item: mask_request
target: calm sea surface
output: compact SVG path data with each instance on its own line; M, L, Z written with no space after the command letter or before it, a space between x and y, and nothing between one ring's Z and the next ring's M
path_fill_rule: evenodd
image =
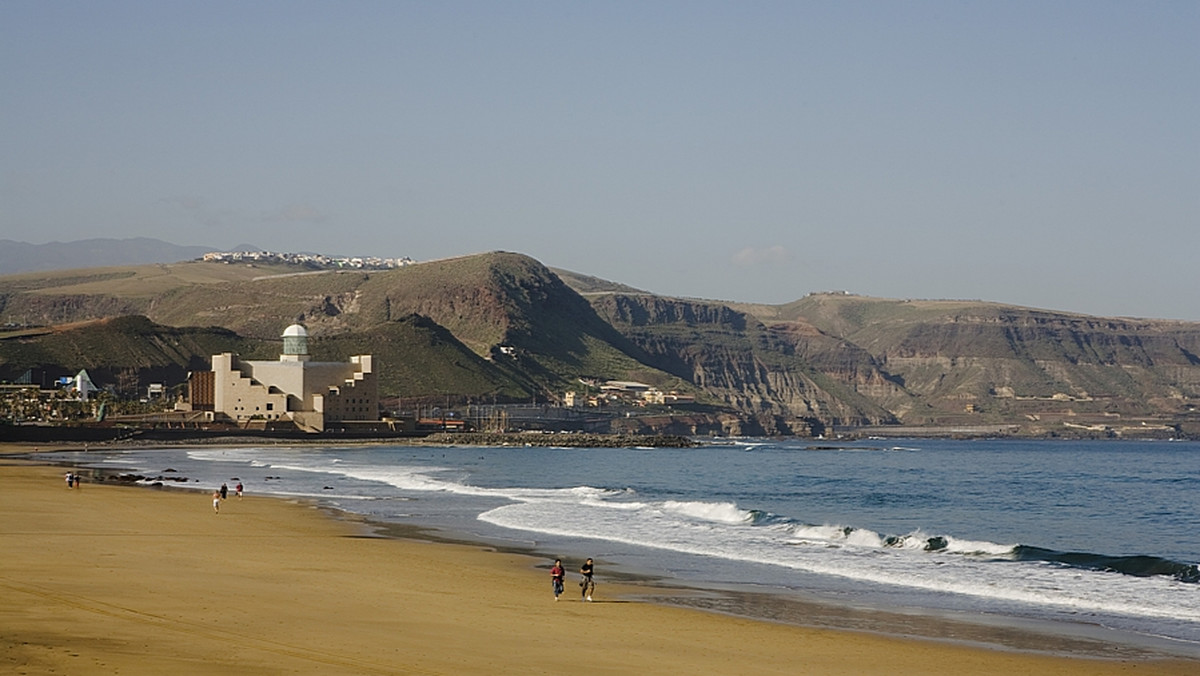
M807 441L743 440L689 449L571 449L378 446L374 447L178 449L62 454L62 459L113 470L188 477L188 487L209 489L241 480L249 493L306 496L378 519L431 526L489 541L519 544L569 561L595 556L601 582L605 566L663 577L686 584L823 598L850 605L1016 618L1105 627L1123 633L1163 638L1187 652L1200 651L1200 560L1200 444L1190 442L872 441L845 444Z

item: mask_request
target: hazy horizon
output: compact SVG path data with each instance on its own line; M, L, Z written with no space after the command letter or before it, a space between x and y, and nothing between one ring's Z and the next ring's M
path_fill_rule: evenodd
M0 238L39 244L98 238L149 237L184 246L256 245L269 250L433 259L493 250L522 252L546 264L667 295L779 304L828 289L891 298L972 299L1095 315L1200 320L1193 253L1200 244L1200 3L1018 2L979 6L945 2L887 3L726 2L592 3L223 2L188 5L118 1L93 4L7 2L0 13Z

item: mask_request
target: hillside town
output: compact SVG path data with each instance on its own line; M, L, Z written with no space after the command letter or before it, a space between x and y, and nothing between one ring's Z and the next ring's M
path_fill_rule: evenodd
M309 253L292 253L265 251L241 251L237 252L212 252L204 254L199 260L206 262L235 263L276 263L305 266L316 269L340 269L382 270L403 267L415 263L410 257L393 258L371 257L338 257Z

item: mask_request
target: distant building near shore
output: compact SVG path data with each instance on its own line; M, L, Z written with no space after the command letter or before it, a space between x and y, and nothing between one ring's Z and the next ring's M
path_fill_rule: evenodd
M243 361L230 352L212 356L212 371L193 373L189 380L189 403L192 410L211 411L214 419L228 419L242 426L260 425L276 427L290 423L307 432L324 432L331 423L379 421L379 409L377 379L371 355L353 355L348 362L313 362L308 354L306 328L295 323L283 332L283 351L278 361Z
M86 370L80 370L72 381L73 390L76 392L80 401L88 401L91 397L92 393L99 391L99 388L94 384Z
M633 381L619 381L611 380L605 382L600 388L602 392L618 392L635 394L639 396L651 389L651 385Z

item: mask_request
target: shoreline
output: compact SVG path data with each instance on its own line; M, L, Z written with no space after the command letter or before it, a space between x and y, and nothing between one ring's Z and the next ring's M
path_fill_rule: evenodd
M1038 660L1062 660L1079 667L1079 672L1046 663L1051 674L1107 674L1096 665L1135 666L1143 674L1186 674L1200 668L1200 658L1133 642L1115 644L1087 633L1081 623L1079 634L1041 630L1033 622L983 617L954 618L935 612L910 612L882 609L850 608L821 600L804 599L800 594L777 594L695 587L664 579L602 567L606 572L600 593L618 595L612 603L680 610L729 622L738 621L780 627L805 635L809 633L831 633L845 640L898 642L908 650L929 653L968 651L983 659L1009 657ZM348 538L436 546L449 546L459 553L450 558L483 550L488 555L505 558L510 573L531 574L539 583L549 564L537 547L486 542L435 528L375 521L313 501L279 496L257 496L249 499L279 503L296 514L315 509L322 519L352 532ZM66 492L53 462L19 459L12 454L31 454L30 449L0 446L0 477L6 478L10 468L45 469L56 479L49 487ZM123 484L111 480L85 484L82 492L138 489L147 495L195 496L209 491L192 486L171 486L173 490L144 491L145 486ZM7 638L13 628L0 621L0 637ZM889 674L906 674L889 668Z
M402 443L410 446L556 447L589 448L692 448L709 445L725 445L760 437L713 436L660 433L611 433L524 431L498 432L454 432L440 431L382 436L366 435L289 435L221 433L201 434L190 432L171 433L168 429L163 436L133 434L92 439L48 436L43 439L0 439L0 447L31 447L35 453L40 447L85 448L134 448L153 447L172 448L226 446L370 446ZM767 437L810 441L814 449L874 441L891 442L906 440L947 440L964 441L1006 439L1016 441L1032 441L1175 442L1200 441L1200 437L1186 435L1170 436L1112 436L1089 434L999 434L965 432L959 428L905 427L896 429L879 429L848 431L833 437L809 437L799 436Z
M630 570L606 561L598 561L604 571L604 583L625 586L628 597L639 601L809 629L860 632L895 638L976 646L984 649L1066 657L1084 657L1108 660L1130 659L1137 660L1170 659L1196 660L1200 669L1200 654L1189 646L1176 645L1173 641L1108 628L1101 625L917 608L903 609L841 604L834 600L795 591L780 592L756 591L741 585L710 585L660 576L646 571ZM377 520L352 512L318 504L331 518L361 524L379 537L424 541L468 547L487 547L500 552L528 558L532 566L547 573L556 554L537 545L521 545L509 540L478 537L442 528Z
M719 587L664 577L641 571L632 571L600 559L605 586L620 585L630 600L809 629L858 632L906 640L927 641L1017 653L1110 660L1140 660L1173 659L1196 660L1200 669L1200 656L1162 639L1109 629L1100 625L913 608L901 609L839 604L835 601L791 591L780 593L749 590L737 585ZM529 559L533 568L548 572L555 555L535 545L517 545L504 540L473 537L434 527L382 521L324 505L314 505L334 519L360 524L378 537L413 540L476 548L483 547Z
M1143 674L1190 674L1200 662L1139 656L1061 656L1074 647L1053 639L1051 654L1009 651L945 640L912 639L848 629L809 628L679 607L677 592L666 606L657 587L605 580L596 604L551 602L543 560L478 544L451 544L380 534L372 522L332 514L306 501L274 497L230 499L220 515L212 514L205 496L193 491L144 490L139 487L88 483L74 492L63 487L57 466L5 458L0 464L0 507L18 519L6 519L6 539L17 545L0 562L0 582L16 602L0 612L0 636L6 661L34 673L58 664L72 672L100 672L121 663L121 672L157 672L177 661L181 672L228 671L237 674L280 671L385 672L413 669L438 674L492 670L497 664L532 670L599 672L635 669L653 674L705 669L718 672L791 672L801 663L822 671L917 675L934 663L974 674L1007 674L1016 668L1049 674L1117 674L1134 668ZM577 632L589 635L589 646L574 646ZM463 642L462 627L485 634ZM487 594L480 598L472 588L486 578ZM96 669L78 669L85 657L95 660ZM146 650L155 654L154 664L145 663ZM398 642L405 650L390 651L389 642ZM547 639L545 622L555 629Z

